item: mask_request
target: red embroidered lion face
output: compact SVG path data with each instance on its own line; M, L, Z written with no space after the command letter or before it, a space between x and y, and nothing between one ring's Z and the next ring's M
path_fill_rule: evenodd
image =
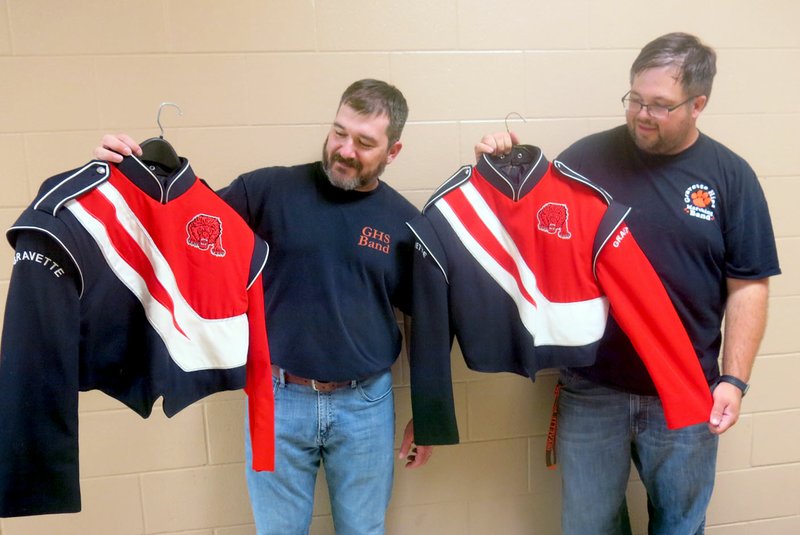
M569 216L566 204L548 202L541 207L537 214L537 228L542 231L552 234L556 234L560 239L568 239L572 236L567 225Z
M226 253L222 245L222 223L219 217L202 214L198 214L186 225L187 235L187 244L202 250L209 250L213 256L224 257Z

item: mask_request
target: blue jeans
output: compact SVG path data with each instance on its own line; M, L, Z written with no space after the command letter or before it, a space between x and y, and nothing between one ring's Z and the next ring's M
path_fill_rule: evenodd
M394 427L395 421L391 371L386 371L363 381L354 381L353 386L341 388L330 393L319 393L308 386L284 383L281 378L273 377L275 401L276 468L274 472L256 472L251 469L252 452L247 425L245 443L247 484L258 535L307 535L312 518L315 483L321 461L324 465L336 535L376 535L384 533L385 512L388 506L392 487L394 463Z
M709 431L705 423L676 430L667 430L661 403L657 396L639 396L603 387L564 369L559 380L562 386L558 409L557 458L562 475L562 530L564 535L631 534L631 529L625 495L632 459L647 491L649 520L648 533L658 535L688 535L704 533L705 513L713 490L718 437Z

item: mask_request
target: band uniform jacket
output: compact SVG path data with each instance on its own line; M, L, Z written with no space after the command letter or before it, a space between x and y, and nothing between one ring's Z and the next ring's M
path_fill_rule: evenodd
M45 180L35 200L6 234L16 253L6 306L0 360L0 517L80 511L78 452L78 391L99 389L146 418L159 396L168 417L211 393L245 387L249 394L252 437L258 453L253 465L258 470L273 469L273 402L261 279L268 253L267 244L255 236L238 214L196 176L186 160L172 173L159 174L132 155L118 165L97 161Z
M614 202L606 192L557 161L550 163L536 146L517 146L510 156L498 157L483 156L475 167L464 166L435 192L418 218L409 223L417 238L414 255L412 332L410 347L412 404L416 443L428 445L457 443L459 438L455 415L451 380L450 351L455 337L469 369L484 372L511 372L532 378L541 368L592 365L610 311L632 341L657 386L670 429L708 421L712 398L694 349L660 280L624 222L630 209Z

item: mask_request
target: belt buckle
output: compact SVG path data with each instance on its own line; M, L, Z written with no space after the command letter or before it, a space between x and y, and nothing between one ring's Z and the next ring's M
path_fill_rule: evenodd
M317 381L313 379L312 378L311 383L312 389L317 392L323 392L317 388Z

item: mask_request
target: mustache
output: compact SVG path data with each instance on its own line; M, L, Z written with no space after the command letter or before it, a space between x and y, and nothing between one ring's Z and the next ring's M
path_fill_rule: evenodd
M338 162L342 164L360 171L362 167L360 163L357 159L349 158L343 158L339 153L334 153L331 157L331 163Z

